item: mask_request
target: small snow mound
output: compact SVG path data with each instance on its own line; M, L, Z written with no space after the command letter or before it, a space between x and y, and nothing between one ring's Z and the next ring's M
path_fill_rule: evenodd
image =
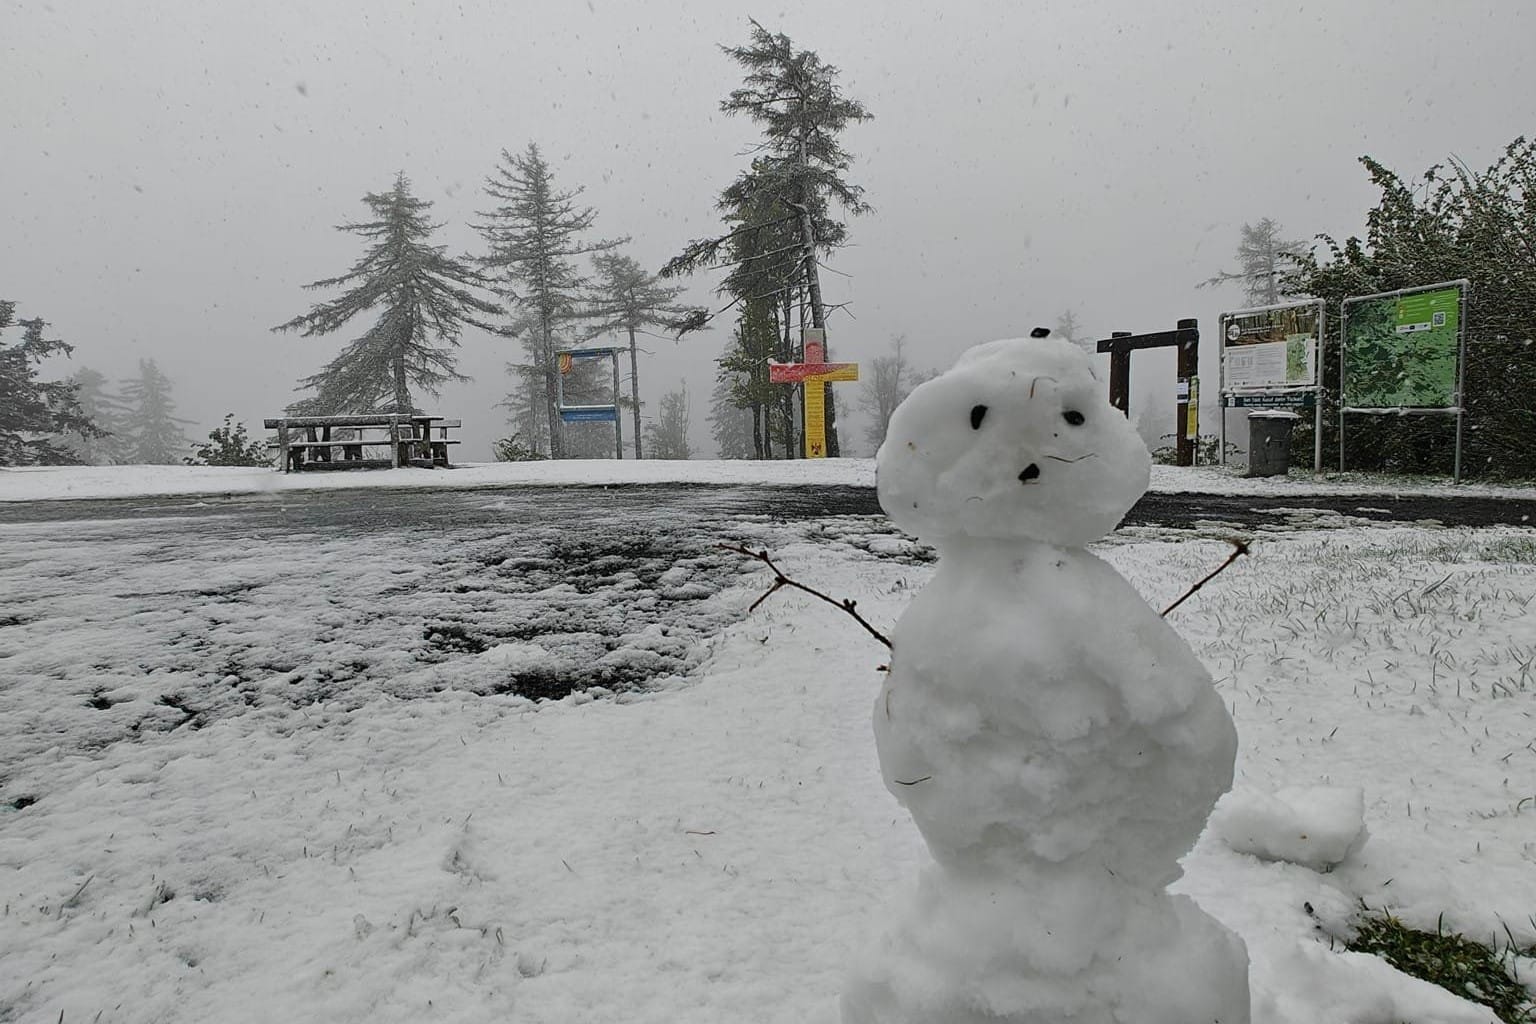
M1270 964L1270 992L1256 996L1255 1022L1313 1020L1330 1024L1499 1024L1492 1011L1426 981L1407 976L1377 957L1365 953L1333 952L1314 942L1304 942Z
M1267 860L1289 862L1320 871L1330 870L1364 846L1369 834L1364 823L1364 791L1357 787L1312 786L1284 788L1272 794L1233 791L1220 800L1210 820L1211 832L1232 850Z

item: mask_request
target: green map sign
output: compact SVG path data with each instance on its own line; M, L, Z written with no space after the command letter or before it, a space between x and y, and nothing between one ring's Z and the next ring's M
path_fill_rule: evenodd
M1388 294L1347 299L1344 304L1344 406L1368 409L1414 408L1445 409L1456 407L1460 340L1462 290L1459 285L1439 286L1406 294Z

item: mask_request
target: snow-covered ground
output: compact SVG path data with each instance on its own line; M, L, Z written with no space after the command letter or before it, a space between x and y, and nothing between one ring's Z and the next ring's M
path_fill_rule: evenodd
M787 590L746 615L768 580L697 551L679 550L674 571L610 583L686 609L664 618L593 627L634 634L620 660L656 658L654 690L538 703L492 691L519 667L600 655L542 648L536 638L459 645L431 624L515 616L522 595L492 585L494 537L467 538L460 558L434 558L424 538L330 535L235 544L170 522L132 539L77 523L0 526L0 1021L692 1021L805 1020L831 1005L850 954L875 934L883 909L927 857L914 827L879 782L868 719L886 652L846 618ZM1239 727L1238 798L1319 783L1363 787L1370 842L1329 874L1234 852L1211 830L1190 856L1180 888L1247 939L1258 1022L1274 1024L1488 1020L1468 1007L1437 1012L1435 997L1374 961L1330 952L1327 931L1340 931L1360 903L1391 907L1411 923L1529 945L1536 933L1536 531L1343 528L1271 535L1170 617L1215 675ZM772 549L784 568L888 627L932 568L878 518L798 524L740 523L734 538ZM1160 607L1226 557L1220 539L1124 530L1098 550Z
M718 460L568 460L522 463L463 464L447 471L415 469L284 473L256 468L168 466L104 466L0 468L0 502L66 499L244 493L333 488L458 488L587 484L686 483L875 486L874 459L772 461ZM1362 474L1328 474L1318 477L1298 470L1283 478L1245 478L1234 468L1153 466L1151 490L1164 493L1181 492L1260 495L1357 494L1368 493L1536 498L1536 486L1505 486L1471 483L1459 485L1432 478L1387 478Z

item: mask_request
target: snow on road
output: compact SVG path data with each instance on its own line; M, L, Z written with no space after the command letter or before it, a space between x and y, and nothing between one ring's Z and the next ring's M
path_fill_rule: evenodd
M786 590L746 615L769 581L684 544L672 571L609 581L614 590L687 593L686 611L630 630L695 622L646 691L532 702L492 686L535 656L536 642L492 631L558 596L556 582L518 594L515 573L495 571L496 537L469 536L451 559L401 535L303 537L285 549L165 525L130 538L84 525L68 545L45 537L57 524L0 528L0 1021L340 1021L701 1022L805 1019L831 1005L850 952L867 942L894 888L909 885L923 854L916 832L879 781L867 719L886 651L828 607ZM1329 875L1234 853L1209 832L1186 861L1185 890L1249 942L1257 1022L1479 1020L1440 1013L1406 980L1331 953L1319 927L1340 930L1362 900L1421 924L1536 940L1536 537L1526 530L1342 529L1272 536L1171 617L1214 674L1239 727L1238 793L1326 783L1363 787L1370 842ZM930 568L879 520L846 519L794 524L740 523L737 539L772 548L785 568L888 627ZM1160 607L1226 557L1221 541L1128 530L1098 550ZM459 613L477 644L432 641L429 626ZM568 663L597 660L598 645L554 652ZM359 619L352 594L383 615Z
M740 460L609 460L465 464L446 471L417 469L283 473L261 468L172 466L0 467L0 502L216 494L259 494L301 490L368 488L457 488L684 483L695 484L833 485L874 487L874 459L760 461ZM1299 471L1287 477L1245 479L1236 468L1153 466L1151 491L1158 493L1184 492L1258 496L1366 494L1536 498L1536 487L1470 483L1455 485L1443 479L1386 477L1355 473L1319 476Z

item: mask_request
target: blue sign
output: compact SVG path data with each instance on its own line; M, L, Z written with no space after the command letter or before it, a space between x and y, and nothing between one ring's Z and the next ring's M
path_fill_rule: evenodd
M581 406L579 407L561 407L559 411L563 422L583 422L618 421L618 411L616 406Z

